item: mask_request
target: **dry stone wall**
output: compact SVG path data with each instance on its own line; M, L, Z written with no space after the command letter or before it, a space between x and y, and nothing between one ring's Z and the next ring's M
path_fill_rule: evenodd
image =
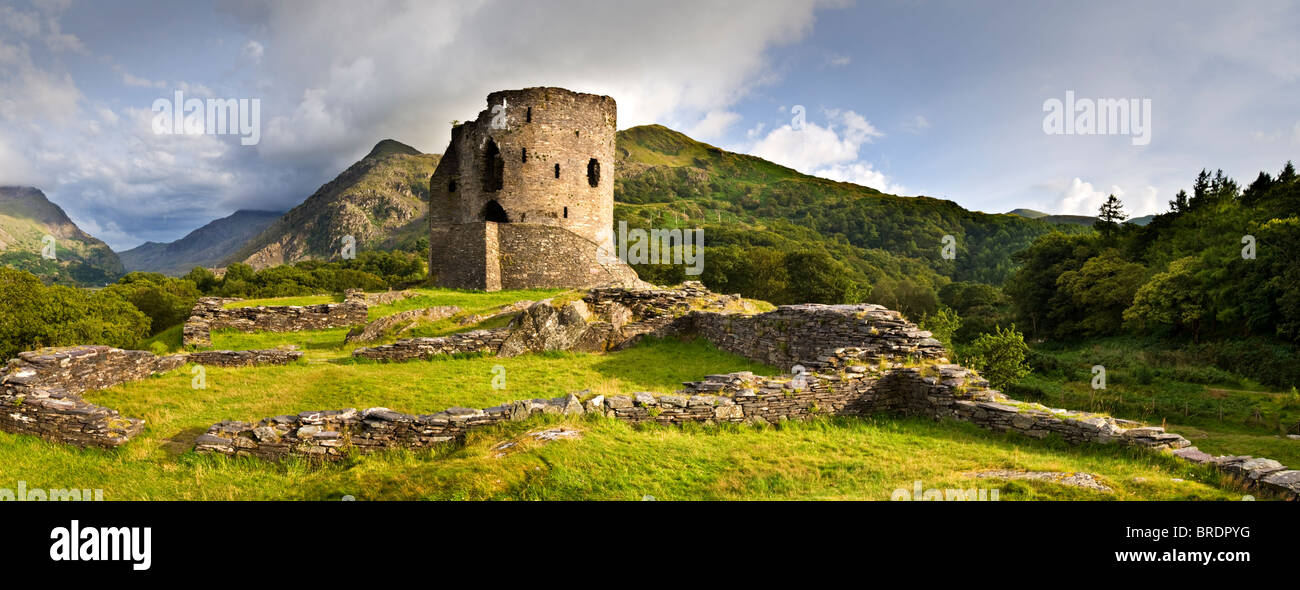
M357 357L396 361L423 359L463 352L509 355L541 350L606 350L631 343L644 334L704 337L722 349L756 361L781 366L803 365L805 372L766 378L746 373L710 375L673 394L643 392L605 397L582 392L555 399L518 400L488 409L454 408L431 415L409 415L383 408L313 412L265 419L255 424L229 421L216 424L197 442L197 452L279 459L296 456L328 460L343 456L347 449L423 448L459 439L469 429L543 414L598 415L635 423L737 422L768 423L824 416L909 415L969 422L988 429L1039 438L1056 436L1072 444L1117 444L1171 452L1186 460L1207 463L1241 481L1246 487L1292 499L1300 499L1300 473L1272 460L1247 457L1212 457L1196 449L1181 435L1100 414L1052 408L1011 399L965 368L946 362L942 345L897 313L875 305L793 305L762 314L734 313L739 297L714 295L695 283L676 289L594 289L583 299L556 307L548 300L532 304L508 328L409 340L355 351Z
M988 388L986 382L958 365L942 364L914 367L857 365L856 351L834 351L826 359L845 363L836 371L764 377L747 372L710 375L674 394L643 392L609 397L580 392L558 398L519 400L484 409L454 407L436 414L412 415L381 408L310 412L264 419L257 423L227 421L216 424L197 440L196 452L279 460L290 457L331 460L343 457L350 449L362 452L399 448L420 449L458 440L469 430L546 414L571 416L594 415L635 423L680 424L689 422L766 424L823 416L858 416L885 413L965 420L996 431L1015 432L1040 439L1054 434L1071 443L1119 444L1157 450L1171 450L1188 459L1198 452L1185 438L1156 427L1126 427L1126 423L1104 415L1056 409L1020 402ZM1245 457L1205 457L1207 462L1237 477L1247 487L1290 499L1300 499L1300 471L1290 470L1275 461Z
M190 362L211 366L238 367L268 364L284 364L298 360L303 353L296 350L207 351L198 353L158 356L146 351L125 350L99 345L86 345L73 347L44 349L20 353L18 358L10 360L0 374L0 431L38 436L47 440L84 447L113 448L125 443L144 428L144 420L120 416L118 411L85 401L82 397L83 392L106 388L174 370Z
M121 445L144 429L144 420L122 417L117 411L87 402L80 395L86 391L99 389L169 371L185 364L184 355L157 356L145 351L129 351L93 345L25 352L9 361L0 380L0 430L12 433L34 435L45 439L79 446L111 448Z
M365 293L356 289L346 291L344 302L340 303L299 306L265 306L225 308L226 304L240 299L207 297L198 300L183 328L183 343L188 346L211 346L211 330L222 329L233 329L245 332L263 331L284 332L349 327L366 323L368 310Z

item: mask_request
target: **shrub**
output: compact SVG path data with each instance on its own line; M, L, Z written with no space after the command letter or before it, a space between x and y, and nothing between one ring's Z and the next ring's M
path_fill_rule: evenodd
M995 388L1002 389L1029 374L1031 369L1025 360L1029 350L1021 333L1013 325L1005 331L999 326L994 333L984 333L970 345L968 363L979 371Z

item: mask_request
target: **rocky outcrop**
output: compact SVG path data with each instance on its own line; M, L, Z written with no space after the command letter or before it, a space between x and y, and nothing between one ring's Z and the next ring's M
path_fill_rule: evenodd
M140 379L177 368L185 363L183 354L160 357L144 351L128 351L104 346L91 345L26 352L9 361L0 379L0 430L13 433L34 435L48 440L85 447L113 448L126 442L143 429L144 420L123 417L115 410L89 403L81 398L82 393Z
M200 298L193 309L183 328L183 343L187 346L211 346L211 330L230 329L246 332L264 331L277 332L286 332L335 328L355 326L366 323L368 310L364 293L356 288L345 291L345 302L302 306L265 306L228 308L224 305L240 299L210 297Z
M404 311L377 319L363 326L354 328L346 335L345 341L349 343L358 342L370 342L381 339L390 332L402 332L422 322L433 322L453 316L462 311L459 306L440 306L429 308Z

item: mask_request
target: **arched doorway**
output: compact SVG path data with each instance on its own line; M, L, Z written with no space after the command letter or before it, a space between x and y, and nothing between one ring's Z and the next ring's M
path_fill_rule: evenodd
M486 221L501 223L509 223L510 221L506 212L502 206L495 200L490 200L484 206L481 213L481 217Z

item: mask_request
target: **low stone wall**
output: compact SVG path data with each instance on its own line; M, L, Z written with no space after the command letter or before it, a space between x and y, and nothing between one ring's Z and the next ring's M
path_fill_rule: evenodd
M362 452L395 448L426 448L461 438L470 429L543 414L572 415L592 414L634 423L651 422L662 424L741 422L762 424L824 416L860 416L885 413L967 421L992 430L1014 432L1041 439L1054 434L1071 443L1119 444L1155 450L1173 450L1179 456L1193 461L1199 452L1185 438L1156 427L1127 427L1130 423L1099 414L1055 409L1014 400L988 387L985 381L959 365L939 364L914 367L857 364L859 349L840 349L824 354L822 372L762 378L747 372L708 376L673 395L645 392L607 397L570 395L553 399L520 400L485 409L453 408L431 415L409 415L382 408L307 413L265 419L257 423L221 422L197 440L196 451L276 460L294 456L330 460L342 457L349 448ZM1239 478L1246 487L1292 499L1300 498L1300 471L1290 470L1275 461L1245 457L1208 458L1209 463Z
M245 332L263 331L282 332L348 327L367 323L367 312L366 295L360 290L353 289L346 292L345 302L302 306L267 306L224 308L226 304L240 299L207 297L198 300L183 328L183 343L188 346L211 346L211 330L222 329L233 329Z
M815 365L827 350L845 347L857 347L862 360L913 358L922 359L943 359L946 353L942 344L927 331L921 330L894 311L873 304L836 305L803 304L781 306L775 311L753 315L692 311L675 321L670 330L680 335L702 337L721 349L755 361L790 370L796 365L807 367Z
M384 361L399 362L429 359L444 355L463 353L478 353L495 354L509 334L504 328L495 330L478 330L452 334L448 336L404 339L391 344L370 347L358 348L353 351L353 357Z
M295 349L266 349L262 350L248 350L232 351L228 350L195 352L187 355L188 362L207 366L228 367L244 367L266 365L283 365L295 362L302 358L305 353Z
M418 296L417 292L409 290L395 291L390 290L386 292L364 294L364 303L368 306L382 305Z
M89 403L82 399L81 393L141 379L180 367L185 361L184 355L157 356L145 351L129 351L103 346L91 345L20 353L18 358L9 361L0 380L0 430L12 433L34 435L48 440L85 447L113 448L124 443L143 429L143 420L123 417L115 410Z
M81 396L83 392L106 388L174 370L189 362L210 366L233 367L288 364L302 357L302 351L287 349L237 351L216 351L158 356L146 351L125 350L99 345L46 349L20 353L18 358L10 360L0 374L0 431L38 436L51 441L86 447L112 448L123 444L143 430L144 420L124 417L115 410L87 402Z

